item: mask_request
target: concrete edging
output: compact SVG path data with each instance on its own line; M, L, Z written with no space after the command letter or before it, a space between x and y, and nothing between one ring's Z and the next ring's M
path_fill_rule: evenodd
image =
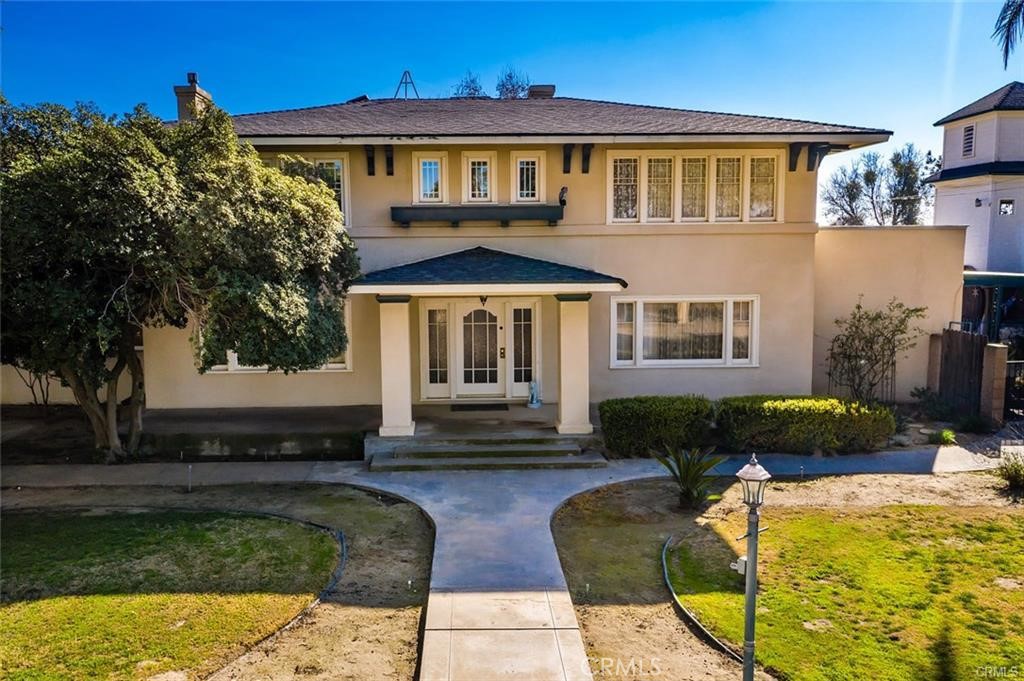
M667 569L667 550L675 535L670 535L663 546L661 553L661 559L664 580L667 588L672 596L675 607L688 627L707 643L734 661L742 664L743 658L711 633L699 620L694 613L683 604L672 586Z

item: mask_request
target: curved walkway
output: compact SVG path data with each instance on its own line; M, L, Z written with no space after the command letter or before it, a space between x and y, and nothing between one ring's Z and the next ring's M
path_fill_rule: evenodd
M565 500L584 491L612 483L665 475L659 463L651 460L613 461L604 469L498 471L441 471L369 473L361 462L198 463L191 466L192 485L299 482L349 484L398 495L420 506L436 524L436 538L421 663L421 681L479 681L516 679L570 681L591 679L587 657L550 528L551 516ZM775 475L875 473L924 473L990 469L996 462L955 447L933 448L842 457L764 456L762 461ZM189 478L188 464L139 464L119 467L60 465L3 467L3 486L58 487L86 485L142 485L185 486ZM729 476L742 465L744 457L728 457L716 472Z

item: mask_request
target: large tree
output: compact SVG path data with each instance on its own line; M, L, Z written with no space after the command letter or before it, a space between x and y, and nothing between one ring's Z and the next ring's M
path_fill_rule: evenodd
M993 35L1000 46L1004 63L1004 69L1007 68L1010 55L1015 50L1018 43L1024 40L1024 0L1005 0L997 19Z
M332 191L301 163L288 164L306 170L293 177L263 163L251 146L239 144L228 116L215 108L176 126L167 126L140 107L122 118L104 117L92 107L16 107L0 100L0 206L4 227L0 235L2 361L34 372L55 375L70 387L93 427L95 446L107 452L109 461L119 459L137 448L142 428L143 376L135 345L143 325L189 328L200 372L222 362L228 349L237 352L240 362L288 372L318 367L347 347L342 310L347 284L358 273L358 262ZM119 436L118 382L126 369L132 376L127 444Z
M923 209L931 203L934 189L924 180L939 168L942 160L933 156L930 151L923 154L910 143L894 151L887 160L876 152L866 152L848 166L837 169L829 179L822 193L825 212L833 224L846 225L903 225L916 224L921 221Z

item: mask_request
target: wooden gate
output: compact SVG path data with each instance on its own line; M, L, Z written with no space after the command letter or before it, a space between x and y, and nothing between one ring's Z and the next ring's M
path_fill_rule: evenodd
M957 330L943 330L941 345L941 358L939 388L940 397L962 414L978 414L980 410L981 387L984 355L987 342L986 336Z

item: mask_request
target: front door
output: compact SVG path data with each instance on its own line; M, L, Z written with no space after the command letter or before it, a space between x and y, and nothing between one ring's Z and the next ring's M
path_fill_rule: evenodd
M489 306L478 301L471 303L460 303L456 305L456 320L457 394L471 396L505 396L505 347L504 310L502 305L493 303Z

